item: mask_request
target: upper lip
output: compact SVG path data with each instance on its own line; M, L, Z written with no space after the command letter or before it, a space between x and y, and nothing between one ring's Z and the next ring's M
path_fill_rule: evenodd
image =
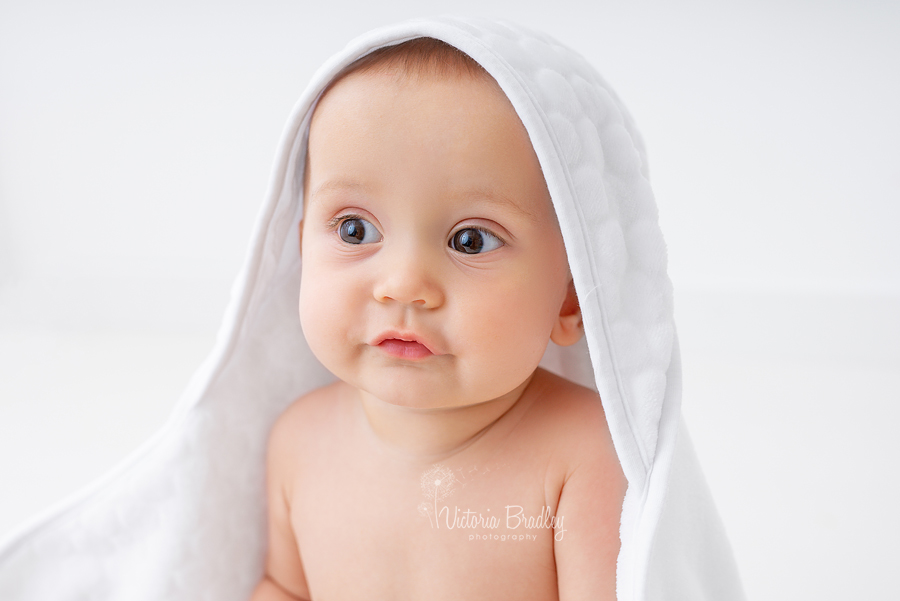
M390 330L382 333L375 337L370 344L372 346L377 346L386 340L393 339L409 342L416 342L423 346L434 355L438 355L443 354L431 342L419 335L408 331L394 330Z

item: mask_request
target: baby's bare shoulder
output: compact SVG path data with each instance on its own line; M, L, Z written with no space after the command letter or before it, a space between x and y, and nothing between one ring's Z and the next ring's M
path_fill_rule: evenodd
M285 430L295 433L299 430L306 427L312 423L319 423L332 417L339 400L344 396L344 384L339 381L313 390L299 397L290 404L277 419L273 428L273 436L276 431Z
M532 407L535 417L541 419L545 424L564 429L572 433L580 432L596 434L598 428L608 435L608 429L605 415L600 397L597 392L545 370L539 370L535 377L537 386L536 391L537 397Z
M346 403L341 402L345 396L344 383L336 382L311 391L292 402L276 420L270 432L268 444L270 461L285 461L299 457L320 439L324 433L334 430L340 422L342 410Z
M528 420L531 424L533 432L539 432L544 443L561 451L560 455L576 461L580 458L588 457L595 461L617 460L601 399L596 391L582 386L542 369L536 376L536 397L529 410Z

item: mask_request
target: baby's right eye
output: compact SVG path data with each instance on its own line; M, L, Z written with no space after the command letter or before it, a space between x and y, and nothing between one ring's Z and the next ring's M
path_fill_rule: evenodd
M339 228L339 234L342 240L350 244L367 244L381 241L382 238L380 233L376 227L366 220L359 217L351 217L341 220Z

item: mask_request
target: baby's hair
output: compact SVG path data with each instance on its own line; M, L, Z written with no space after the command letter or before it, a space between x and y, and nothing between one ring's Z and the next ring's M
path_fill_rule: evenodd
M393 74L397 77L417 80L431 77L440 78L462 78L467 77L483 81L500 90L499 86L494 79L482 66L469 56L455 47L435 38L420 37L397 44L379 48L355 61L346 67L326 86L321 94L320 99L326 95L331 88L341 80L354 73L372 73ZM305 159L303 177L303 199L304 206L308 193L309 154L307 150Z
M392 72L409 77L436 76L440 77L463 76L492 79L482 66L462 51L438 39L426 37L421 37L397 44L380 48L356 60L343 70L334 80L329 87L342 78L354 72L378 72L385 73Z

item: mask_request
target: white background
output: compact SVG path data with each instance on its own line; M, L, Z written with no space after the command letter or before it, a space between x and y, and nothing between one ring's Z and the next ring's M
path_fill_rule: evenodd
M900 3L811 1L761 2L487 1L289 2L63 2L7 0L0 5L0 538L113 466L161 426L185 383L211 346L267 183L271 159L289 110L317 66L359 32L412 16L445 13L504 17L548 32L585 55L617 89L644 133L664 233L668 241L685 372L684 413L734 548L750 599L898 599L900 470L900 246Z

